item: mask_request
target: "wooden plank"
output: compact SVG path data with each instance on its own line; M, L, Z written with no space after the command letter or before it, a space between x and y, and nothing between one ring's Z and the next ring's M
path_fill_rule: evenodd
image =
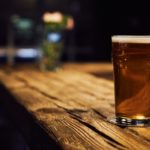
M127 149L125 148L132 149L136 149L140 148L145 150L146 146L150 146L147 143L141 142L141 139L134 139L132 135L128 134L120 129L120 128L113 125L111 125L105 121L102 120L98 115L91 113L87 113L87 111L79 110L70 110L69 109L69 114L65 111L65 110L57 106L57 101L54 99L48 99L50 98L44 96L38 92L34 90L23 88L24 89L17 90L13 92L17 99L19 103L21 98L21 103L29 112L33 114L33 115L45 128L50 135L51 137L51 133L52 131L55 136L55 140L59 140L60 144L64 146L65 149L76 148L77 148L76 144L78 145L78 149L90 149L90 147L93 149L99 149L95 145L96 140L94 140L94 146L89 144L91 133L94 138L98 139L103 142L98 144L99 148L106 148L113 149L113 147L110 147L107 143L107 142L118 148ZM83 125L70 117L69 116L69 115L70 114L75 115L79 115L80 112L82 112L80 116L80 120L83 122L84 121L89 124L98 129L98 131L110 137L111 137L112 140L108 140L107 138L103 139L99 139L97 134ZM81 143L86 143L86 145L82 146ZM106 139L106 143L103 143L105 141ZM143 144L138 144L140 142ZM78 118L75 120L79 120ZM65 130L65 134L64 136L64 132ZM74 135L72 138L72 134ZM67 131L68 135L66 133ZM82 120L81 118L82 115Z
M140 129L134 128L127 128L123 129L107 122L106 118L114 113L114 105L113 84L112 82L101 78L97 78L88 74L78 72L74 71L62 71L47 73L43 73L36 71L22 71L18 72L14 72L10 75L3 76L3 78L0 77L2 81L4 86L9 90L18 103L28 111L38 123L47 133L50 136L55 140L65 149L71 150L78 149L107 149L123 149L148 150L150 146L149 136L150 132L149 128ZM12 86L16 83L20 83L20 86ZM9 82L7 82L7 78L11 81L9 86Z
M144 149L150 146L150 143L147 142L143 140L143 138L133 136L133 135L128 132L126 132L126 130L119 127L115 125L109 123L103 118L97 114L93 111L87 111L89 112L78 113L74 112L72 113L76 116L74 117L81 120L80 121L84 122L85 123L89 123L87 124L91 125L97 129L100 133L105 135L112 139L115 142L120 144L120 148L122 145L122 149ZM139 144L140 142L140 146Z
M150 142L150 127L142 128L135 127L133 128L134 127L129 127L129 130L132 132L134 132L134 134L139 135L149 142Z
M99 77L103 77L108 79L113 80L113 66L111 62L104 63L100 62L98 63L68 63L63 65L63 69L68 71L69 70L73 70L71 71L75 70L77 71L89 73Z
M113 68L112 63L68 63L67 65L67 63L63 65L63 69L68 70L74 70L82 72L81 71L83 72L95 74L99 72L100 73L112 72L113 70Z
M10 72L5 72L5 73L2 71L0 71L0 81L6 85L4 86L7 86L9 88L18 88L24 86L25 86L25 84L14 77L12 76Z
M22 80L23 80L30 86L42 92L47 95L52 96L56 98L60 98L66 101L73 102L75 101L80 105L87 107L93 105L93 107L99 105L100 107L101 103L105 106L109 105L108 101L109 101L111 106L113 103L112 99L113 91L114 90L110 91L110 87L112 90L113 86L112 82L102 79L98 79L94 81L92 76L81 73L73 72L64 72L60 71L53 79L53 76L44 76L41 72L41 75L39 72L37 77L37 72L27 72L27 76L24 72L17 73L17 75L16 76ZM81 76L87 80L84 81L80 80ZM67 90L62 90L62 89L66 89ZM83 97L85 98L83 100L82 96ZM74 74L74 76L71 75ZM91 102L92 99L92 104Z
M40 125L44 126L49 135L51 136L61 144L64 149L69 149L67 150L74 149L93 149L97 150L98 148L111 149L115 149L110 145L101 137L96 133L90 129L80 123L74 119L71 118L67 112L63 109L55 105L55 99L51 99L47 97L44 96L40 93L35 90L26 88L21 88L23 89L13 90L13 94L14 94L18 102L24 107L39 121ZM56 136L52 136L52 132L54 135ZM91 138L95 136L95 139Z

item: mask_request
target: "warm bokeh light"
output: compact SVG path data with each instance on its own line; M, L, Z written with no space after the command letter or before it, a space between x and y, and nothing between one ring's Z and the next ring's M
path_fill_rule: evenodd
M141 115L137 115L136 117L135 115L135 119L140 119L138 120L142 119L145 119L145 116Z
M68 30L72 30L74 27L74 21L72 17L69 17L67 21L67 28Z
M43 21L47 23L52 22L56 23L60 23L63 19L63 15L59 12L49 13L51 12L47 12L45 13L44 13L43 17Z

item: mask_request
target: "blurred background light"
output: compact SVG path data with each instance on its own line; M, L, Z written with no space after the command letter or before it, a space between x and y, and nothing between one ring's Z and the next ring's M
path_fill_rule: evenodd
M49 34L48 32L48 37L47 38L49 42L59 42L61 39L61 34L56 32L50 32Z
M29 48L19 48L21 49L17 49L16 56L16 57L25 58L34 58L38 57L38 50L37 49Z
M45 13L44 13L43 17L43 21L46 22L51 22L58 23L62 21L63 17L61 13L59 12L49 13L51 12L47 12Z

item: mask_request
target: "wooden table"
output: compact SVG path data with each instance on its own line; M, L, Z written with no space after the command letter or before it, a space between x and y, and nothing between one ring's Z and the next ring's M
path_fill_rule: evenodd
M1 104L7 109L8 113L14 122L23 134L32 149L41 150L49 150L47 149L57 150L61 149L66 150L107 150L118 149L122 150L126 149L135 150L150 150L150 128L136 128L134 127L122 128L108 122L106 118L114 115L114 91L113 82L109 80L91 75L95 71L91 69L84 69L89 65L91 66L95 64L74 65L66 64L63 69L56 72L45 72L45 73L35 70L28 70L28 69L16 71L10 71L0 70L0 77L1 83L0 88ZM101 76L107 73L112 74L112 65L108 64L97 64L98 68L96 72ZM84 72L90 72L90 74Z

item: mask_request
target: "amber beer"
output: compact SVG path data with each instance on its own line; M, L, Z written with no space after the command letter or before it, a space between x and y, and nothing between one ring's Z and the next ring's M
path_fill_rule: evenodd
M150 124L150 36L113 36L112 39L113 60L114 68L115 90L115 92L116 122L121 125L145 126L149 126Z

